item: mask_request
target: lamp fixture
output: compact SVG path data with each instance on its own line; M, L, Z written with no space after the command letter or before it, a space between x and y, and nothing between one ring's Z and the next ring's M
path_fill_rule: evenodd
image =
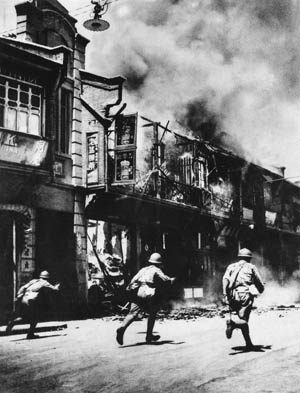
M98 31L102 31L107 30L110 26L108 22L102 19L102 16L107 12L109 3L109 0L102 0L94 1L92 0L91 3L94 7L93 14L93 18L85 21L82 25L88 30L97 32Z

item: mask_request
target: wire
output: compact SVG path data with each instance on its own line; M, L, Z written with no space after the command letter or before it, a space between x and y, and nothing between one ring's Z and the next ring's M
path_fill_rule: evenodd
M69 10L67 11L74 16L78 16L85 15L92 12L93 11L88 10L84 12L75 12L82 10L92 7L92 4L90 3L84 6ZM17 27L16 27L0 32L0 36L1 35L11 32L15 32L17 31ZM120 0L111 0L107 3L108 5L118 1Z
M93 4L90 3L86 5L75 9L72 9L68 12L73 12L86 8L91 6Z
M68 11L74 17L86 15L92 13L92 10L88 10L84 12L80 12L76 13L77 10L78 11L83 10L92 6L92 4L91 3L84 6L78 8L72 9ZM12 32L16 33L17 29L15 26L14 28L13 28L0 32L0 35L4 35L4 34ZM120 0L111 0L107 3L108 5L118 1ZM74 11L75 13L73 13Z
M71 13L90 7L92 7L92 4L91 3L85 6L74 9L69 11ZM73 13L74 17L76 15L81 15L86 14L90 11L86 11L85 13L81 13L81 12L74 14ZM108 1L107 5L111 4L111 3L119 1L120 0L111 0L109 1Z
M263 182L265 183L270 183L279 181L292 179L299 178L300 178L300 176L295 176L291 177L282 177L279 179L269 180Z

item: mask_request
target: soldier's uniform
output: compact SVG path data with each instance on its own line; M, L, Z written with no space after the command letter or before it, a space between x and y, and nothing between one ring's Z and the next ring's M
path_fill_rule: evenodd
M29 333L28 331L27 339L32 339L39 336L34 335L34 331L39 319L39 315L42 307L43 307L45 298L45 291L49 290L54 291L59 291L59 284L54 286L50 284L48 280L50 277L48 271L43 271L38 279L34 279L29 282L20 288L18 292L16 301L17 303L17 309L12 318L8 323L6 331L9 335L15 323L21 319L25 322L30 324Z
M248 323L253 304L254 298L258 293L262 293L264 289L264 285L256 266L251 263L252 253L247 249L241 249L238 255L239 261L229 265L223 277L223 293L226 297L229 304L230 310L236 313L237 317L235 321L230 319L227 322L226 336L230 338L234 329L237 328L241 329L247 347L253 347L250 337Z
M162 268L161 254L155 253L151 255L149 261L150 265L141 269L133 278L128 286L134 293L130 310L121 327L117 331L117 341L121 346L123 343L123 336L126 329L138 316L142 312L147 312L149 315L147 325L146 342L156 341L161 337L157 335L153 335L153 329L155 322L156 315L161 305L163 295L165 291L165 287L167 283L173 283L175 279L170 277L163 273Z

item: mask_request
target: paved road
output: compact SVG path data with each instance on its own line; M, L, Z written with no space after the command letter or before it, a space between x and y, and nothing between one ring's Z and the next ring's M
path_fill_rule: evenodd
M242 338L239 332L234 332L232 339L227 341L224 334L225 320L218 317L209 319L200 318L195 321L173 321L167 320L157 323L155 330L161 334L161 341L152 345L145 345L144 340L146 321L140 321L131 326L126 334L123 347L118 346L115 340L115 331L120 321L102 320L72 321L68 323L68 329L56 332L43 332L37 340L25 340L24 334L0 338L0 393L42 393L47 392L62 393L100 393L137 393L164 392L186 393L203 392L207 393L244 392L259 393L266 392L283 393L300 391L299 367L300 363L300 310L293 311L273 311L253 315L251 322L253 341L258 345L257 352L245 352Z

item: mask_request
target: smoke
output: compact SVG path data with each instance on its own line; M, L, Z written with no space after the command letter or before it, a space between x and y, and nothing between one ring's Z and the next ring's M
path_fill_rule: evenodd
M298 1L284 0L207 0L203 1L189 0L123 0L112 3L106 18L111 24L110 29L102 35L94 35L89 48L88 65L91 70L105 76L124 75L127 79L124 99L128 104L128 109L162 122L170 121L170 127L176 131L192 130L193 134L222 144L241 155L241 148L246 159L268 166L272 164L286 166L288 177L300 174L297 151L290 146L298 146L300 139L299 129L300 123L298 110L299 106L299 22Z
M282 305L287 306L292 305L300 301L300 271L295 271L289 278L284 280L279 277L271 269L264 266L259 268L260 273L265 283L265 289L263 294L259 295L254 304L259 307L280 306Z
M271 306L279 306L283 305L287 306L292 305L300 301L300 288L299 281L293 280L289 280L289 282L282 286L275 281L269 282L266 285L265 292L257 299L255 303L258 307Z
M261 254L254 252L253 255L253 262L257 267L260 275L265 285L264 292L255 299L255 305L259 307L281 306L282 305L287 306L292 305L300 301L300 270L295 270L292 274L286 275L277 270L272 269L270 263L264 255L264 259Z

